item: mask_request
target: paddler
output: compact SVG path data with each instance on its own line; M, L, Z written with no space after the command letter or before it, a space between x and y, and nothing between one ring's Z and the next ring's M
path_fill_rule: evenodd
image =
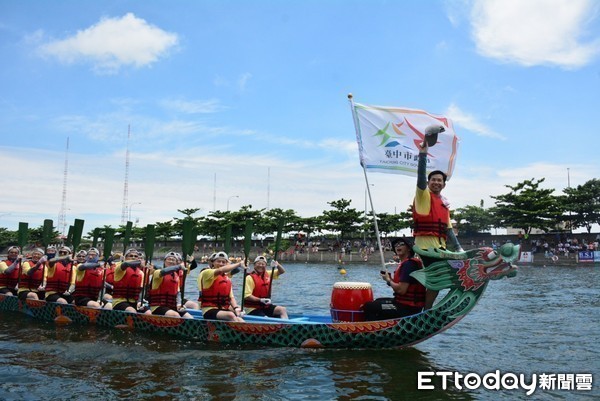
M258 256L254 261L254 270L246 276L245 289L245 294L250 294L245 297L244 305L248 315L273 317L286 319L288 318L287 311L285 307L272 304L270 297L270 292L272 283L271 279L278 279L280 275L284 274L285 270L281 264L277 261L273 259L271 267L275 269L272 278L267 269L267 259L263 256Z
M13 295L17 294L16 288L17 286L22 258L20 255L20 248L16 246L10 246L7 251L7 259L0 262L0 294Z
M19 281L18 295L20 300L24 301L26 299L43 300L45 293L39 290L39 288L42 284L47 259L42 248L36 248L31 253L31 259L23 262L21 274Z
M72 291L74 291L74 282L75 278L73 272L73 261L71 257L72 251L68 246L63 246L58 249L58 257L53 258L48 260L48 264L41 289L45 290L45 300L49 302L55 302L65 304L72 302Z
M236 263L230 263L228 255L224 252L218 252L212 255L211 266L207 269L203 270L198 277L198 285L200 292L200 305L204 319L234 321L243 322L243 314L233 294L232 283L228 274L236 268L248 268L244 264L243 260Z
M174 252L170 252L165 255L164 260L163 268L154 270L152 277L150 293L150 307L152 314L173 317L194 318L184 310L179 311L177 305L180 284L183 274L184 265L179 255Z
M113 296L112 305L112 310L120 310L130 312L138 312L138 303L143 283L144 274L142 270L144 266L144 261L139 259L139 254L136 249L131 248L126 251L124 256L125 260L116 264L114 270ZM150 314L150 309L144 312Z
M78 252L79 260L82 252L86 253L83 262L79 263L76 268L75 289L73 296L75 305L98 308L102 305L97 301L101 290L103 286L104 274L104 269L102 265L99 261L99 253L98 249L92 247L87 252L83 251Z

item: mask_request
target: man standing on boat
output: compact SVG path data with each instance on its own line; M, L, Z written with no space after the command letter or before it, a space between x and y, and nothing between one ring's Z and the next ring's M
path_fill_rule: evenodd
M419 154L416 192L413 204L413 213L415 245L422 249L447 249L457 252L463 251L454 233L450 217L449 203L446 198L441 195L441 191L445 188L447 176L443 171L437 170L431 172L426 176L428 148L436 143L438 134L444 131L443 126L429 126L426 131L425 139L421 145ZM437 295L436 291L428 290L425 309L430 309ZM423 263L426 267L435 260L422 256Z
M271 277L270 273L266 271L267 259L263 256L258 256L254 262L254 271L246 276L245 289L245 294L250 294L245 297L244 304L247 309L249 315L274 317L286 319L288 318L286 307L275 305L271 303L270 294L273 279L277 279L280 275L285 273L283 266L275 260L272 260L276 269Z

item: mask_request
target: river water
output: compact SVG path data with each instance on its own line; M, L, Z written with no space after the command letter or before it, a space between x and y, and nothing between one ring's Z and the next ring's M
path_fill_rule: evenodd
M600 377L600 302L599 289L600 265L582 267L521 267L518 277L491 282L483 297L470 314L452 328L412 348L397 350L328 350L238 347L199 343L97 327L59 327L12 313L0 312L0 400L114 400L118 399L245 400L472 400L524 399L545 400L600 399ZM273 302L287 306L289 313L328 313L332 284L342 280L371 282L376 297L390 296L390 289L380 280L377 267L345 266L347 274L342 276L336 265L286 264L287 273L274 283ZM476 373L481 377L498 369L500 377L508 373L523 374L529 386L533 374L574 374L592 374L592 391L539 389L528 397L525 389L467 389L461 381L450 380L444 390L440 376L430 379L434 389L417 390L417 372L457 372L461 374ZM197 269L188 279L186 291L193 299ZM241 274L234 277L235 294L241 293ZM561 383L574 383L572 376Z

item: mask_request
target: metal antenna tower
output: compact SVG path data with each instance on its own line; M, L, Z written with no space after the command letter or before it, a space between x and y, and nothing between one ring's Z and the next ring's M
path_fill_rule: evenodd
M58 225L57 227L62 235L65 235L66 229L66 210L67 186L68 164L69 141L69 137L67 137L65 156L64 172L63 177L63 181L62 200L58 218Z
M121 223L122 225L126 224L128 217L128 183L129 161L129 153L130 131L130 125L128 125L128 129L127 146L126 151L125 174L123 200L122 208Z

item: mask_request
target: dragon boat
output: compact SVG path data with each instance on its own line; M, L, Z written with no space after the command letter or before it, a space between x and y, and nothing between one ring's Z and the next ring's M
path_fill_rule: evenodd
M519 258L519 246L508 243L503 245L495 251L490 248L481 248L458 253L438 250L424 250L414 247L420 255L437 260L424 268L411 274L430 290L447 290L443 298L430 309L418 314L397 319L377 321L341 321L332 313L334 317L328 316L291 315L289 319L266 318L245 316L246 322L229 322L204 319L198 315L191 319L150 315L53 303L35 300L20 301L16 296L0 295L0 311L18 312L40 320L64 324L94 325L125 330L155 333L161 335L206 342L241 345L320 348L399 348L414 345L444 331L455 324L471 311L484 292L489 281L516 275L517 269L513 264Z

